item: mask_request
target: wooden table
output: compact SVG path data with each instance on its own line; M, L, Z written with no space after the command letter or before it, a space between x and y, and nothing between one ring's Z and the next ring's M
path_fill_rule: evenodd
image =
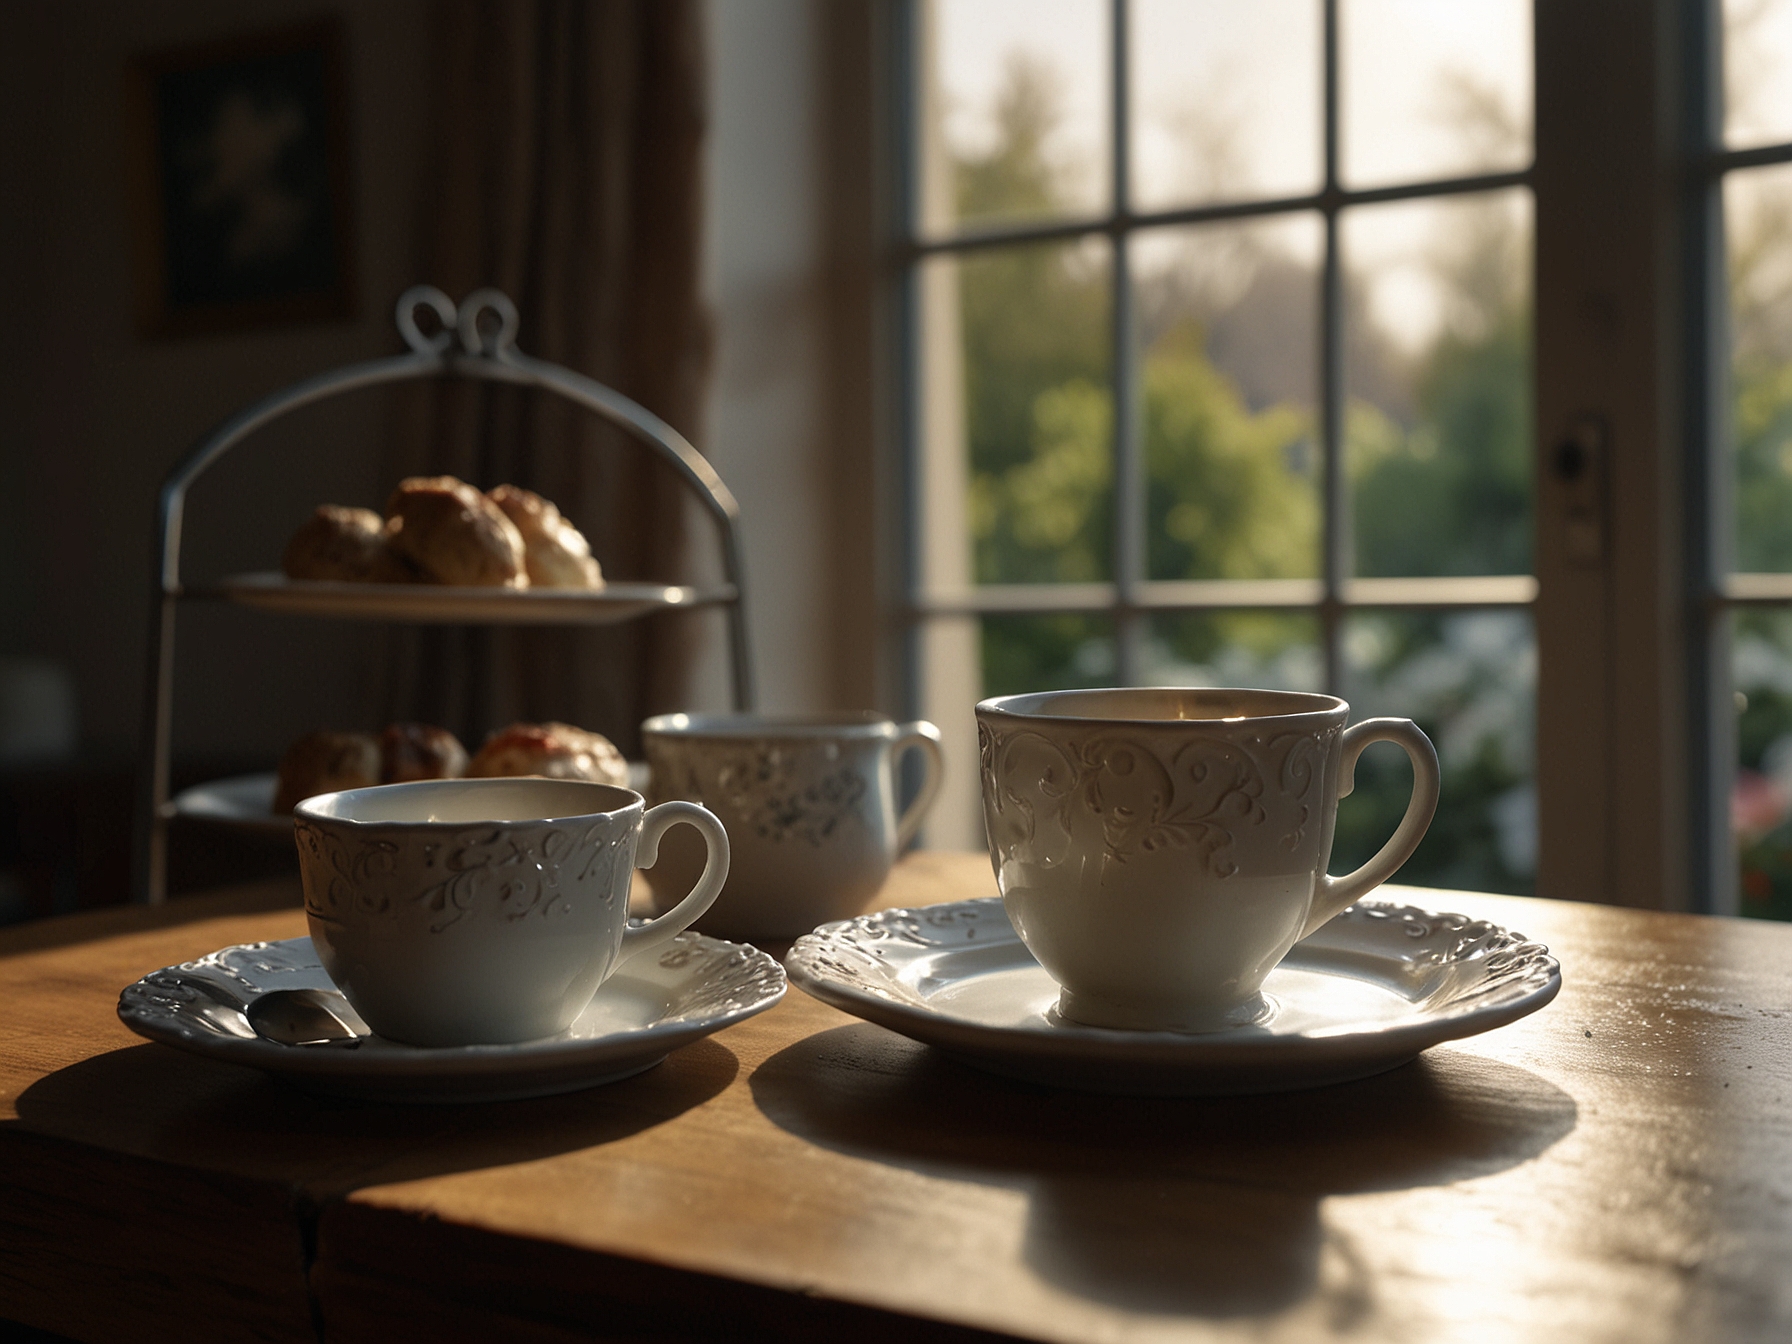
M1549 942L1564 963L1565 990L1542 1013L1377 1078L1312 1093L1227 1100L1128 1100L1043 1091L987 1077L793 992L777 1007L618 1085L536 1102L409 1109L315 1100L251 1072L137 1040L113 1016L118 989L145 972L231 943L303 932L293 888L265 887L27 926L0 937L0 1315L78 1338L330 1339L667 1339L1412 1340L1708 1340L1792 1338L1792 927L1460 893L1400 891L1403 900L1485 916ZM903 862L884 899L914 905L991 891L981 856L924 854Z

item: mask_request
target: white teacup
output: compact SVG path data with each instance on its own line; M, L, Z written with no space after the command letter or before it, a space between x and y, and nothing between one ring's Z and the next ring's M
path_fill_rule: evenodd
M990 851L1006 912L1023 942L1060 987L1059 1015L1077 1023L1130 1029L1213 1030L1260 1020L1269 1012L1260 986L1292 946L1392 875L1417 847L1435 810L1439 789L1438 759L1428 738L1409 719L1377 718L1346 727L1350 707L1335 697L1277 691L1161 688L1072 691L1003 697L977 705L982 790ZM1378 855L1346 877L1327 876L1338 800L1351 791L1356 760L1366 745L1382 739L1400 744L1412 760L1415 788L1402 822Z
M700 916L721 889L729 867L729 837L712 813L686 802L647 809L638 792L596 783L530 778L431 780L313 796L295 808L295 828L310 933L322 966L373 1031L392 1040L422 1046L511 1043L551 1036L567 1028L621 963L666 942ZM707 860L692 892L672 910L643 926L626 925L633 869L653 864L663 832L681 822L693 826L706 842Z
M899 724L870 712L808 717L670 714L648 719L642 729L653 798L698 801L715 812L729 829L733 857L726 888L702 921L703 930L726 938L770 940L797 937L822 923L859 914L885 882L895 859L917 830L939 787L943 764L937 727L925 722ZM688 888L697 870L689 847L668 843L650 881L657 895L675 896ZM907 750L920 750L926 768L920 790L899 819L895 812L895 761Z

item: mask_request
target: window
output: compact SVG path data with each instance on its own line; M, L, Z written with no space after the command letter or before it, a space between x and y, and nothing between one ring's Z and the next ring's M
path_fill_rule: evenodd
M1525 0L1261 0L922 0L913 6L909 274L915 522L911 615L922 710L942 724L962 759L975 759L969 709L982 695L1069 685L1182 682L1333 690L1366 714L1409 714L1431 731L1445 766L1445 807L1404 876L1419 883L1530 891L1537 867L1533 524L1531 16ZM1368 855L1393 827L1410 787L1403 758L1365 756L1355 798L1340 814L1336 867ZM981 845L974 772L960 771L931 831L936 844Z
M1721 213L1727 282L1719 288L1728 309L1718 335L1727 338L1727 395L1718 402L1731 452L1719 474L1713 561L1717 573L1714 644L1728 659L1732 698L1737 708L1731 822L1739 860L1738 907L1745 914L1792 919L1792 5L1782 0L1728 0L1723 9L1723 102L1707 179Z
M1443 810L1406 878L1652 906L1792 917L1792 188L1792 0L1644 0L1624 5L1402 0L907 0L900 48L908 154L902 247L909 522L905 617L914 701L968 755L974 699L1027 686L1193 679L1335 689L1362 712L1410 713L1435 733L1446 765ZM1384 830L1405 785L1374 762L1341 819L1340 857ZM975 779L957 771L932 842L979 846Z

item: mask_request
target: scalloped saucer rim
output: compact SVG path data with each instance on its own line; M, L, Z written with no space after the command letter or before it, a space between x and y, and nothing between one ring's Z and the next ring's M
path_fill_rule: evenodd
M1493 1030L1546 1006L1561 988L1560 963L1543 947L1488 921L1383 901L1359 901L1293 950L1264 986L1277 1011L1266 1023L1212 1032L1119 1031L1067 1022L1055 1014L1056 987L1019 940L995 896L934 906L885 911L821 927L797 941L784 961L792 982L822 1002L935 1047L967 1064L1023 1081L1073 1089L1136 1095L1219 1095L1292 1090L1341 1082L1398 1067L1432 1045Z
M509 1100L573 1091L608 1083L650 1069L672 1051L772 1007L785 993L787 978L778 961L756 948L686 931L642 964L626 963L600 989L574 1024L560 1035L516 1044L422 1049L370 1035L354 1042L288 1045L257 1035L243 1011L256 997L273 990L311 988L337 994L308 937L227 946L197 959L151 972L121 991L117 1015L137 1035L207 1057L260 1069L309 1091L371 1100L426 1103Z

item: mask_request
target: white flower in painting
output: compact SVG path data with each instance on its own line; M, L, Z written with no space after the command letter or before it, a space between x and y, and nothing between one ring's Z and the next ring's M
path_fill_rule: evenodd
M252 264L289 253L297 244L313 210L312 204L278 180L278 169L286 149L305 134L305 112L294 100L259 102L237 90L220 101L211 129L188 146L189 160L202 171L191 198L193 205L204 211L233 211L235 221L227 242L227 257L232 265Z

